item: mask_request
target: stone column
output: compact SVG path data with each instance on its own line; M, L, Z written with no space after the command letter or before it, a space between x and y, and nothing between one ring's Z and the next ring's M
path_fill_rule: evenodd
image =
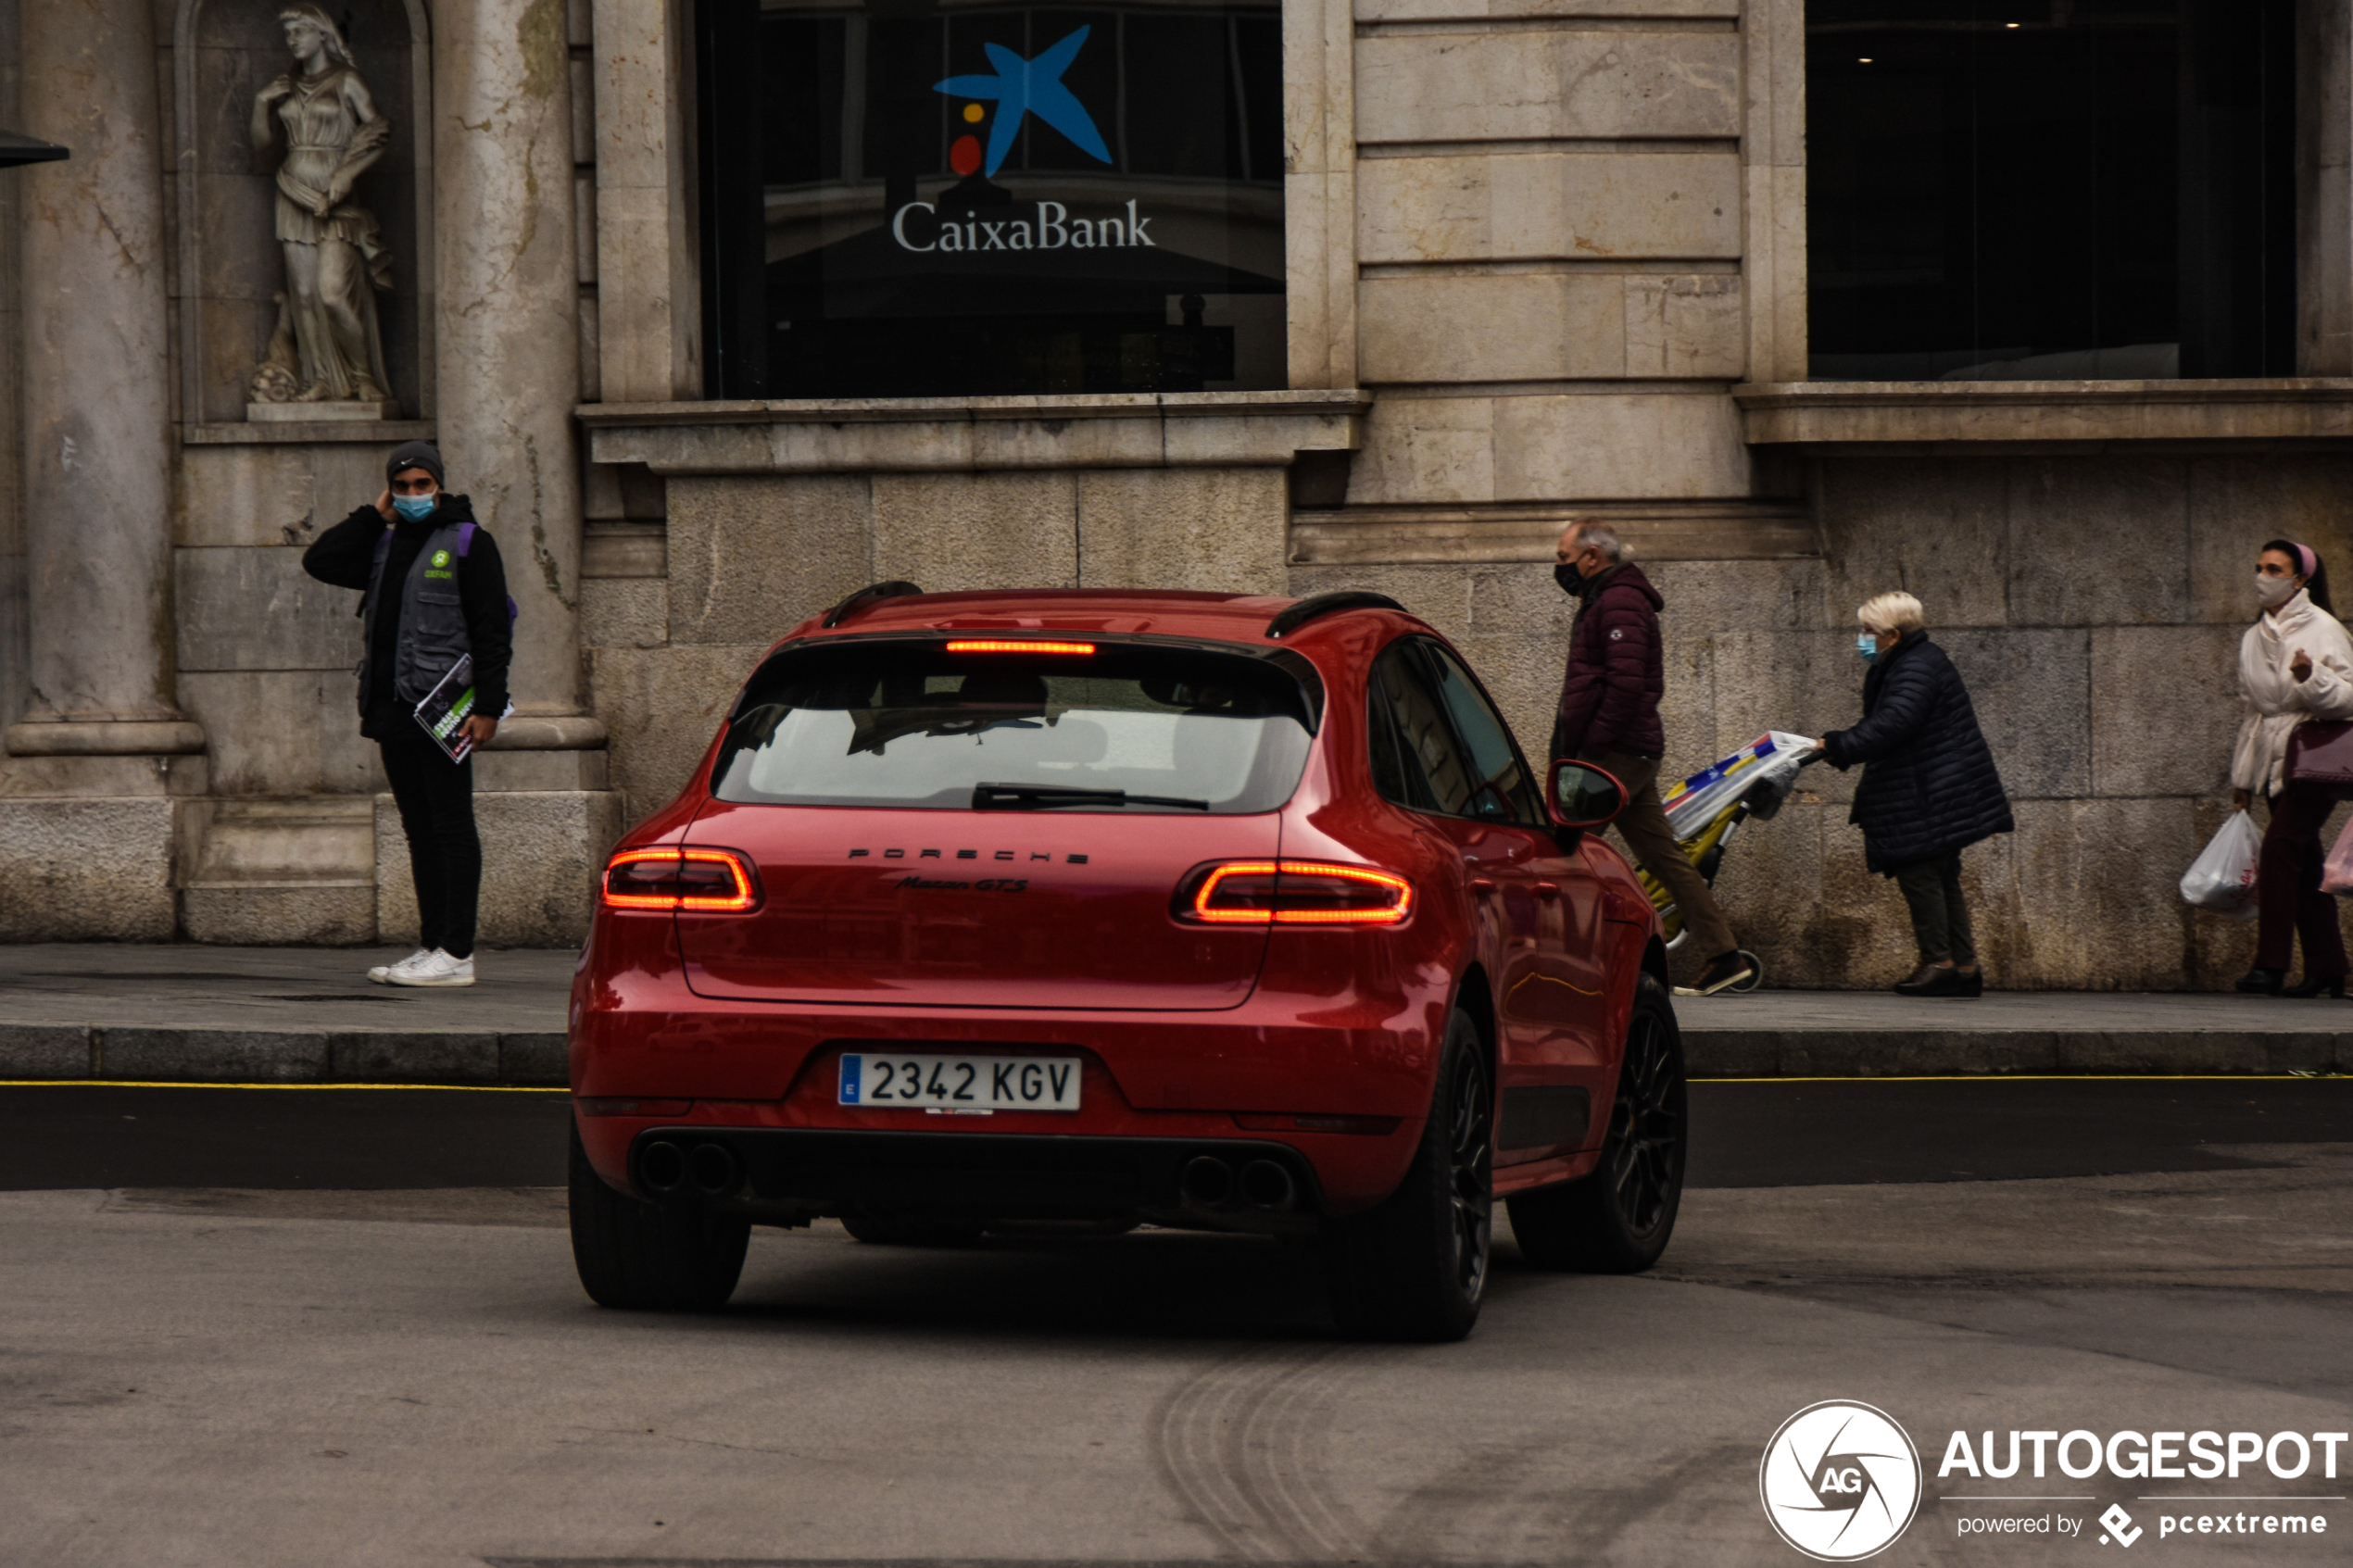
M434 94L437 281L437 427L450 489L471 495L479 519L497 536L519 612L512 681L515 712L476 762L477 809L485 847L480 935L494 945L563 945L582 939L605 851L621 830L620 798L606 788L604 726L585 712L578 617L584 516L574 408L581 399L578 270L569 43L565 0L461 0L435 10ZM408 940L417 929L404 844L389 797L378 797L378 931L385 940Z
M602 742L594 723L543 725L534 721L575 718L583 713L577 621L583 518L573 408L580 396L578 305L568 42L563 0L472 0L437 11L435 35L435 223L438 265L437 423L450 489L472 495L478 517L497 539L519 610L512 688L518 719L508 740L559 747Z
M203 734L178 710L173 691L170 371L163 221L162 158L153 9L142 0L86 0L74 6L26 5L21 17L22 112L29 133L69 146L71 160L13 171L20 186L30 689L24 721L9 727L6 746L16 756L128 756L200 751Z

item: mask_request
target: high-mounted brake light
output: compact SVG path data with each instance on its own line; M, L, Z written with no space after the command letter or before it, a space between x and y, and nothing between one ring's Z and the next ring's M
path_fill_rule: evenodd
M621 851L610 859L603 877L602 899L607 908L635 910L709 912L745 912L756 908L761 896L756 874L747 858L728 848L662 847Z
M1396 874L1365 867L1313 861L1286 859L1225 862L1189 878L1178 896L1180 917L1207 923L1239 924L1386 925L1403 922L1410 912L1414 895L1410 882Z
M1088 642L1005 639L964 639L950 641L945 647L950 654L1038 654L1070 656L1090 656L1097 651L1096 644Z

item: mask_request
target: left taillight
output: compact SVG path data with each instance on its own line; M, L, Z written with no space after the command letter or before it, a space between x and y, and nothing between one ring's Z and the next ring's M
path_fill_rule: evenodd
M602 901L607 908L632 910L742 913L757 908L762 896L757 873L749 858L732 849L696 846L651 847L619 851L608 862L602 881Z
M1402 875L1367 867L1317 861L1284 859L1221 862L1196 869L1179 886L1173 910L1180 920L1208 924L1394 925L1406 920L1413 907L1413 885Z

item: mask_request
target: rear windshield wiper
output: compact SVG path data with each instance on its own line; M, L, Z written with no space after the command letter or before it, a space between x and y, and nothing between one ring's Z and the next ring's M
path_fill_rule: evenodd
M1131 794L1123 790L1044 784L984 783L974 786L971 809L1034 809L1063 806L1101 805L1122 807L1131 805L1158 806L1207 811L1210 803L1202 799Z

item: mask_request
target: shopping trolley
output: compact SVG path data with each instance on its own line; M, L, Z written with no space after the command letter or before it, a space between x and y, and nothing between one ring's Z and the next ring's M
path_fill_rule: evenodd
M1793 791L1801 770L1818 759L1816 740L1793 734L1771 732L1684 781L1662 801L1669 828L1682 851L1712 888L1729 843L1741 825L1750 819L1771 820ZM1638 872L1642 884L1658 911L1669 951L1680 947L1687 935L1684 921L1669 892L1646 872ZM1763 976L1763 964L1754 952L1740 950L1752 967L1751 975L1730 989L1743 993L1755 989Z

